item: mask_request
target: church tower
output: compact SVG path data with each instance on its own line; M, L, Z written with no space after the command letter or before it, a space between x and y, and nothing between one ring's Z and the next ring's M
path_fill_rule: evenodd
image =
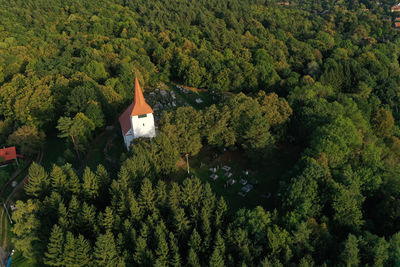
M152 108L147 104L144 98L138 79L136 77L135 82L135 92L134 101L124 112L119 118L120 123L125 144L128 150L131 142L134 138L143 137L149 137L151 138L156 136L153 112Z

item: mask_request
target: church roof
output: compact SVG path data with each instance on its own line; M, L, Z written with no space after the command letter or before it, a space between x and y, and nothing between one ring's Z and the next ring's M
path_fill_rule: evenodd
M129 107L125 110L119 118L119 121L121 125L122 130L124 135L126 135L131 128L130 113L131 115L134 105L134 103L131 103Z
M129 106L122 114L119 118L119 120L123 132L125 136L131 128L131 121L130 119L132 116L148 114L153 112L152 108L147 104L144 98L138 79L136 77L135 82L135 93L134 102L129 105Z
M135 82L135 94L134 105L133 109L131 113L131 116L142 115L146 114L153 113L153 111L152 109L146 102L143 95L138 79L136 77Z

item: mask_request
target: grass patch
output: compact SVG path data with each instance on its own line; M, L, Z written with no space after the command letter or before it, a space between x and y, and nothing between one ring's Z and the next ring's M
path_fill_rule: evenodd
M54 136L47 139L46 142L43 152L43 158L41 164L46 170L50 170L54 164L63 159L65 150L67 149L65 139L61 139L55 136Z
M12 174L16 169L12 164L10 164L8 165L0 168L0 188L6 184L9 179L10 178Z
M17 181L15 182L20 183L28 174L29 167L23 171L16 177L14 181ZM3 195L4 200L11 194L14 189L14 187L12 187L12 183L10 183L5 189Z
M105 131L96 138L88 152L86 159L86 166L90 167L93 170L95 170L99 164L102 164L110 173L115 174L119 171L121 155L126 152L125 145L119 128L118 127L111 131Z
M92 146L89 150L87 155L86 156L87 162L86 160L86 165L92 169L94 169L100 164L104 164L105 160L104 153L104 148L106 145L107 141L110 136L110 132L103 132L102 134L97 137L96 138L94 142L92 142Z
M194 88L189 88L185 86L185 87L188 91L188 93L185 93L178 89L175 84L168 84L169 89L175 92L177 96L181 98L187 103L197 109L201 109L208 106L212 104L211 98L208 95L206 90L202 90L200 91ZM199 98L204 101L201 103L197 103L195 99Z
M299 153L293 149L283 148L271 155L263 164L255 165L252 161L245 157L243 151L238 150L234 151L228 151L218 154L218 152L209 148L203 148L201 152L196 156L189 159L191 172L203 182L209 183L214 192L218 195L223 197L230 205L233 211L244 207L249 208L253 208L260 205L269 211L275 208L279 202L279 197L277 193L280 181L287 171L290 170L297 160ZM255 186L245 197L238 195L244 185L239 183L241 178L246 179L247 182ZM225 165L231 167L230 171L233 175L230 177L236 180L235 184L231 186L225 187L225 182L230 179L224 175L225 171L220 168ZM209 169L218 165L220 167L216 174L219 176L215 181L210 178L211 173ZM182 165L178 174L182 178L188 176L186 169L186 165ZM247 176L241 172L248 169L249 173ZM257 180L257 184L252 183L252 180ZM270 197L266 197L270 194Z

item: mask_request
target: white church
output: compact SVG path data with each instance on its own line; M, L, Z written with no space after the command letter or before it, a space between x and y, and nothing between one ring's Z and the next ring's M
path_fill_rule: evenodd
M134 138L143 137L149 137L151 138L156 136L154 119L153 115L153 111L151 107L147 104L145 100L139 83L137 77L135 80L135 92L134 101L122 114L119 118L120 123L125 144L128 150L131 142Z

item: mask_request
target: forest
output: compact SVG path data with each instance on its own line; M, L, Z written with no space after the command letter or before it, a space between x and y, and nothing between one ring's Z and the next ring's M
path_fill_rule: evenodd
M153 1L135 0L51 0L0 0L0 146L13 146L28 159L34 159L52 137L63 142L62 157L49 168L35 162L30 165L24 191L12 215L12 244L30 266L383 266L400 266L400 33L392 24L397 15L389 10L397 2L390 0L292 0L288 6L274 0L159 0ZM92 143L107 125L113 124L132 101L136 76L146 92L163 84L178 84L201 89L210 101L204 108L185 106L165 111L159 120L157 137L151 140L140 137L118 161L118 170L108 170L103 163L95 167L80 166ZM240 153L255 166L264 166L275 155L292 148L296 161L280 177L273 207L234 207L208 183L194 177L177 179L178 163L187 155L194 158L207 149Z

